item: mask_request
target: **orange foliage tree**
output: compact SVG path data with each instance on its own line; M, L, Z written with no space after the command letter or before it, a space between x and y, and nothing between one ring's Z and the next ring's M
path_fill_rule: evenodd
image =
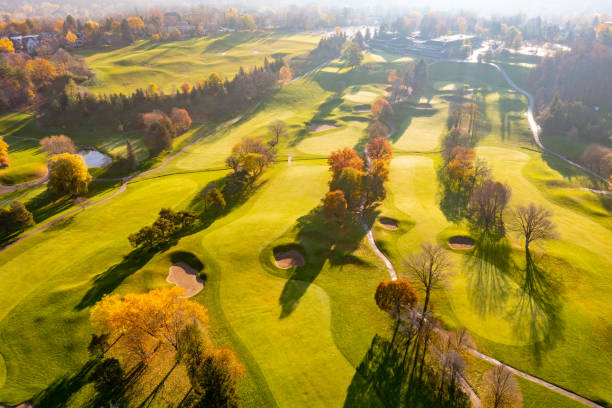
M377 118L387 119L391 116L393 112L391 107L389 103L385 98L379 97L374 102L371 107L371 111L374 117Z
M93 327L99 331L117 339L116 345L127 352L131 356L135 356L142 360L146 360L160 347L165 347L173 351L177 351L179 334L183 328L190 324L201 325L207 323L207 311L201 304L179 297L184 294L184 289L177 287L166 287L141 294L113 295L103 297L91 310L90 319Z
M379 160L390 161L392 157L392 147L390 143L383 137L376 137L378 138L371 139L368 144L367 147L368 156L373 160Z
M69 30L66 35L65 38L66 42L70 45L74 44L76 42L77 38L77 37L73 32Z
M451 152L452 159L447 166L448 175L456 182L467 182L475 175L474 161L476 157L474 150L468 147L460 146L456 146Z
M51 64L48 60L41 58L36 58L32 60L29 60L26 64L26 70L30 79L36 88L48 85L57 77L57 72L55 66Z
M0 38L0 52L14 52L14 46L12 42L8 37L3 37L5 38Z
M278 75L278 82L281 83L287 83L291 81L292 77L292 73L289 67L285 65L281 67L281 68Z
M324 200L324 214L326 218L334 222L341 224L345 218L348 212L347 202L345 198L344 193L340 190L335 190L327 193Z
M349 167L359 171L363 169L364 164L362 159L358 156L355 150L345 147L345 148L334 151L330 154L328 158L328 162L330 169L333 173L335 178L339 175L342 169Z
M178 133L183 133L191 127L192 121L189 114L187 110L174 107L172 110L171 120Z
M392 340L393 343L399 327L400 319L400 307L408 307L413 308L416 304L418 297L415 289L409 280L400 278L395 280L388 280L380 282L375 293L375 300L378 307L382 310L393 314L396 320Z

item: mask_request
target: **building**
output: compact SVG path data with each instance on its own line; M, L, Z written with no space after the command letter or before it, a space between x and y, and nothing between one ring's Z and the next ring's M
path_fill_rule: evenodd
M16 51L23 51L29 54L34 54L36 50L40 45L41 37L40 35L28 35L24 36L17 36L9 37L13 44Z
M450 58L462 56L462 49L464 42L468 41L471 43L472 49L480 47L482 43L482 39L471 35L459 34L444 36L433 39L422 39L417 37L409 36L404 37L386 33L383 38L378 38L370 41L369 46L374 49L378 49L397 54L416 54L424 57L437 58Z

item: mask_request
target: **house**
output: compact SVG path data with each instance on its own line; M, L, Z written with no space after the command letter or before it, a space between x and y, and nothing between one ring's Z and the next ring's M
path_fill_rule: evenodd
M399 36L392 33L387 33L383 38L371 40L369 45L373 48L400 54L415 54L426 57L437 58L447 58L461 55L461 51L464 41L470 41L473 48L479 48L482 42L480 38L470 35L459 34L439 37L434 39L424 39L414 36Z
M166 27L168 33L172 33L176 30L180 33L181 37L185 36L190 35L195 31L195 27L186 22L182 21L181 17L178 13L174 12L168 12L164 14L164 24Z
M16 51L19 50L26 52L29 54L34 54L36 50L40 45L41 35L27 35L25 36L17 36L9 37L13 44Z

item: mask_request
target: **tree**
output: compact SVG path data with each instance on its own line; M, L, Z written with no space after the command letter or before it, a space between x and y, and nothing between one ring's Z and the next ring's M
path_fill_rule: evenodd
M428 244L421 244L421 252L409 256L405 262L408 271L413 278L421 284L425 293L425 297L421 319L421 325L427 313L432 291L440 286L445 279L447 272L450 267L450 262L442 246L438 245Z
M231 154L226 160L226 164L236 172L242 171L246 172L251 182L261 175L264 169L272 163L275 157L275 153L274 149L264 143L262 139L253 137L248 137L233 146Z
M221 192L216 186L207 190L204 197L205 207L206 209L210 208L214 208L218 210L222 210L226 207L226 202Z
M76 148L74 143L68 136L61 134L63 135L54 135L43 138L40 142L41 148L49 154L54 155L65 153L76 154Z
M114 347L118 347L126 351L128 355L137 357L140 361L144 361L161 347L175 352L178 348L179 334L186 326L191 324L199 326L203 325L208 321L206 309L200 304L181 297L184 293L183 289L175 286L152 290L143 294L107 295L92 307L90 314L90 319L94 328L103 333L108 333L116 342Z
M191 91L191 86L189 83L185 82L180 87L182 93L186 95L190 93Z
M126 141L127 161L130 170L134 170L136 168L137 164L137 159L134 148L131 142L130 142L128 138Z
M210 349L204 353L203 360L197 367L192 380L192 386L197 397L194 407L203 408L217 407L222 408L239 408L239 398L237 390L237 382L244 373L244 368L237 360L233 352L226 348L220 348L218 349Z
M0 157L4 157L8 156L8 144L5 142L3 137L1 135L0 137Z
M47 186L48 190L61 195L68 194L75 196L87 193L88 189L88 185L92 178L82 157L76 154L65 153L61 153L51 157L48 163L48 168L49 180Z
M152 123L145 131L144 144L152 155L156 155L163 151L172 149L172 140L176 133L173 123L165 116L160 119Z
M189 377L194 379L198 366L203 363L204 353L208 347L205 341L204 333L202 331L196 324L188 324L179 332L177 346L176 360L181 363L186 367Z
M389 103L385 98L379 97L373 102L371 109L372 114L376 119L383 120L389 120L393 113L393 111Z
M360 66L364 58L363 52L362 51L358 44L354 42L350 42L344 54L344 57L348 65L353 68Z
M13 53L15 51L14 46L12 42L8 37L3 37L5 38L0 38L0 53L5 52L9 53Z
M143 246L147 248L152 248L164 242L177 231L192 224L198 215L192 211L180 211L176 212L168 208L162 208L159 213L158 217L152 225L144 227L136 233L130 234L128 239L133 247Z
M463 183L467 183L473 179L475 174L474 163L476 156L475 152L472 148L461 146L457 146L451 151L450 156L452 159L447 165L446 169L447 173L452 180L459 185Z
M417 301L417 294L412 284L409 280L400 278L395 280L388 280L380 282L375 293L375 300L378 308L386 312L393 313L396 319L392 340L392 345L394 341L400 324L400 308L405 307L413 308Z
M371 139L367 145L367 153L368 157L372 160L377 160L390 161L393 155L392 151L392 147L390 143L383 137L376 137L378 138Z
M512 213L512 220L510 224L510 228L520 234L524 239L524 245L527 253L531 243L540 240L553 239L557 237L556 227L551 220L552 216L552 212L540 206L536 206L534 203L530 203L529 206L517 206Z
M69 30L65 36L65 41L66 39L67 44L72 45L76 42L77 38L77 37L73 32Z
M333 222L335 222L341 225L343 221L346 217L348 213L347 201L346 200L344 194L341 190L335 190L327 193L325 197L323 206L324 208L324 214L327 219Z
M173 41L177 41L181 39L181 32L176 28L175 28L171 31L170 35L170 39Z
M380 137L385 138L389 135L389 129L382 121L378 120L372 120L368 126L368 132L370 139L375 139Z
M289 67L285 65L284 65L280 68L278 76L278 82L281 83L287 83L291 81L292 77L292 73Z
M279 142L281 137L285 137L287 134L287 127L286 123L281 120L275 120L269 125L268 130L270 134L274 139L274 143L272 144L277 145Z
M497 365L490 369L485 374L483 400L485 408L518 408L522 407L522 396L517 382L513 374L503 365Z
M473 189L469 204L469 209L474 219L475 223L486 231L494 227L499 227L503 230L503 212L510 199L511 191L510 186L488 179Z
M48 60L41 58L34 58L36 59L29 60L26 64L26 71L29 77L33 84L37 89L50 84L57 76L57 72L55 66L51 64Z
M34 224L33 216L21 202L17 201L12 201L10 204L8 209L0 209L0 230L4 233L11 233L28 228Z
M349 167L361 171L364 165L363 160L357 155L356 151L345 146L345 148L334 151L329 155L328 160L328 164L330 167L330 171L332 171L334 179L338 176L343 169Z
M179 134L186 132L191 126L192 122L191 118L187 110L174 107L172 110L171 120L176 130Z
M334 177L330 183L330 191L338 190L342 191L347 202L348 208L352 210L358 209L360 202L362 191L362 178L363 172L352 167L347 167L342 169L337 177Z
M364 197L363 204L364 208L370 208L375 203L383 200L386 196L386 191L384 184L389 179L389 166L387 161L383 160L375 160L377 159L371 161L371 165L367 173L362 179L362 184L361 188L363 199Z

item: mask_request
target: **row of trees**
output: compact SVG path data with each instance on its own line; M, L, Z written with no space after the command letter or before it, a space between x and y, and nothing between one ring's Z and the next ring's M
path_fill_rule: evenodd
M137 232L129 235L128 239L133 247L136 248L141 246L148 249L156 247L167 241L177 232L192 225L198 215L194 212L185 210L177 212L169 208L164 208L159 211L158 217L151 226L145 226Z

